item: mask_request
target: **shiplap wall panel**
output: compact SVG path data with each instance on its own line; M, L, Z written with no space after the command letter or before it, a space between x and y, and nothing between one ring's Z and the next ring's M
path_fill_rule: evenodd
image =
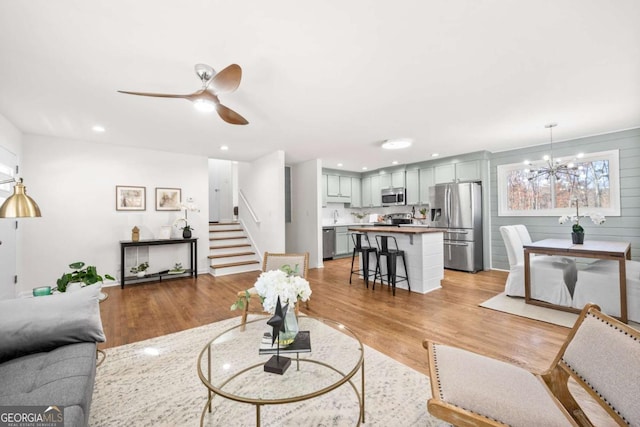
M640 128L557 143L553 143L554 157L570 156L580 152L596 152L619 149L621 217L607 216L605 224L595 225L587 218L581 222L585 229L585 239L620 241L626 241L631 243L632 260L640 260ZM541 158L549 149L548 143L538 146L496 153L492 153L490 160L491 246L492 268L509 270L508 261L504 244L498 228L503 225L522 224L526 225L534 241L549 238L570 238L571 229L569 224L559 224L557 216L547 217L498 217L497 185L497 165L518 163L527 159L532 160Z

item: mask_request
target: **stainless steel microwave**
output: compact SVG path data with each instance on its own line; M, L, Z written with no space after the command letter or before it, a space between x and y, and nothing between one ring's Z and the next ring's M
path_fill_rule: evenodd
M382 206L402 205L406 205L405 193L405 189L400 187L396 188L381 189Z

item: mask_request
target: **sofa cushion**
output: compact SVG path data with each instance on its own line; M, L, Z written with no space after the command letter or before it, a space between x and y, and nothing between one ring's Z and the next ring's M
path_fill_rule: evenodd
M65 344L85 342L105 342L105 337L101 322L98 299L101 288L99 284L85 287L77 291L32 298L22 298L0 301L0 363L28 354L50 350Z
M32 354L8 361L0 365L0 406L15 405L51 405L64 406L65 426L74 425L87 425L95 377L96 343L78 343L59 347L49 352Z

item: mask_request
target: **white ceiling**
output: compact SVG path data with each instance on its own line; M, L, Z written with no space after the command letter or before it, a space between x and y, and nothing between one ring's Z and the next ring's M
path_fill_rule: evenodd
M407 163L430 159L433 152L448 156L479 150L497 151L549 142L545 124L555 120L554 141L640 127L640 1L636 0L410 0L406 1L370 0L275 1L153 0L0 0L0 112L23 132L203 155L214 158L248 161L276 150L284 150L289 164L321 157L324 166L357 171L389 166L392 160ZM201 87L192 67L200 61L219 70L234 62L243 68L243 79L238 91L221 96L221 101L250 121L248 126L229 125L213 114L203 115L184 100L135 97L115 92L121 90L175 93L190 93ZM416 141L410 149L388 153L378 148L383 139L408 136ZM96 135L90 128L95 124L106 126L107 132ZM220 151L220 145L229 145L229 151Z

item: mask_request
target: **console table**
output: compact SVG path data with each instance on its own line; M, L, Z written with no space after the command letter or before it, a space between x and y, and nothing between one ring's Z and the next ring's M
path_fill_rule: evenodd
M190 244L190 268L184 271L193 277L197 278L198 274L197 269L197 238L176 238L174 239L154 239L134 241L120 241L120 257L121 273L120 278L121 288L124 288L125 282L127 279L132 280L137 279L137 277L125 277L125 250L129 247L154 246L162 245L185 244ZM162 279L162 273L156 273L145 276L145 278L154 277L158 277Z

